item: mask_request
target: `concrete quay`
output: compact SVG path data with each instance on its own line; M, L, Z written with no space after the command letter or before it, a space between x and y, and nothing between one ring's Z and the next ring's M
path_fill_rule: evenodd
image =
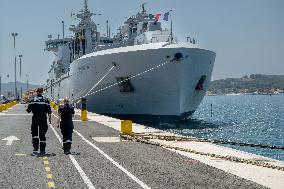
M1 156L0 161L0 188L97 188L284 188L284 171L277 170L240 163L231 162L216 158L163 148L156 146L136 142L120 140L120 120L93 113L88 113L88 121L80 121L80 111L76 109L76 115L74 119L74 126L72 154L64 156L61 143L61 134L56 125L56 112L54 112L52 122L47 133L47 156L39 157L31 155L32 150L30 129L31 115L26 113L24 105L18 104L0 113ZM217 153L257 159L280 166L284 166L282 162L207 143L193 142L159 141L157 142L185 148L192 148L200 151ZM156 129L133 123L133 131L137 133L149 133L170 134Z

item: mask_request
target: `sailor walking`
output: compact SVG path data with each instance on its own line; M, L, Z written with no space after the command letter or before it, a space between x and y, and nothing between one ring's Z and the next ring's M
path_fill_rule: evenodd
M40 154L43 155L45 154L46 142L46 136L45 136L48 129L47 119L46 115L48 114L49 119L49 123L51 123L51 113L52 113L50 105L49 100L42 96L43 92L43 88L38 88L36 92L37 92L37 96L35 97L30 101L26 110L29 114L31 112L33 113L31 129L32 138L33 150L33 154L35 155L37 154L39 149L40 149Z
M64 104L59 107L58 112L58 127L60 127L62 135L63 135L63 146L64 154L70 154L71 146L72 142L72 138L73 128L74 128L72 118L74 115L75 114L73 106L69 104L69 102L68 98L65 98L64 100Z

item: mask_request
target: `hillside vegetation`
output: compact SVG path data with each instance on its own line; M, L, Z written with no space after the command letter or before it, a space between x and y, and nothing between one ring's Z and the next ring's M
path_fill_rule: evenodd
M257 74L253 74L249 76L245 76L241 78L231 78L223 79L212 81L208 92L210 94L219 94L238 93L252 93L257 92L261 94L267 94L283 92L284 86L284 75L267 75Z

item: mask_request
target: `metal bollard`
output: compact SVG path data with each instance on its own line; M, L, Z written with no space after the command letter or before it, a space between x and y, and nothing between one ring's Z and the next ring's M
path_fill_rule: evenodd
M132 121L130 120L122 120L121 123L121 134L124 135L131 135L132 133Z
M55 102L51 101L50 104L52 108L55 108Z
M60 105L58 101L56 104L55 102L54 109L56 112L57 112L59 108L59 104Z
M87 121L88 119L87 114L86 99L87 98L82 98L81 101L81 120L83 121Z

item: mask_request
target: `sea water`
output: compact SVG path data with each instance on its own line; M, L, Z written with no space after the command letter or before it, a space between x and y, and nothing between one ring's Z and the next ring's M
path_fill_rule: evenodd
M219 96L206 96L197 110L191 119L183 123L178 127L174 126L170 127L162 127L166 130L186 136L203 137L203 138L218 139L242 142L273 145L280 146L284 146L284 94L279 95L241 95ZM284 160L284 150L277 150L258 148L237 146L235 145L226 145L226 146L240 150L280 160Z

